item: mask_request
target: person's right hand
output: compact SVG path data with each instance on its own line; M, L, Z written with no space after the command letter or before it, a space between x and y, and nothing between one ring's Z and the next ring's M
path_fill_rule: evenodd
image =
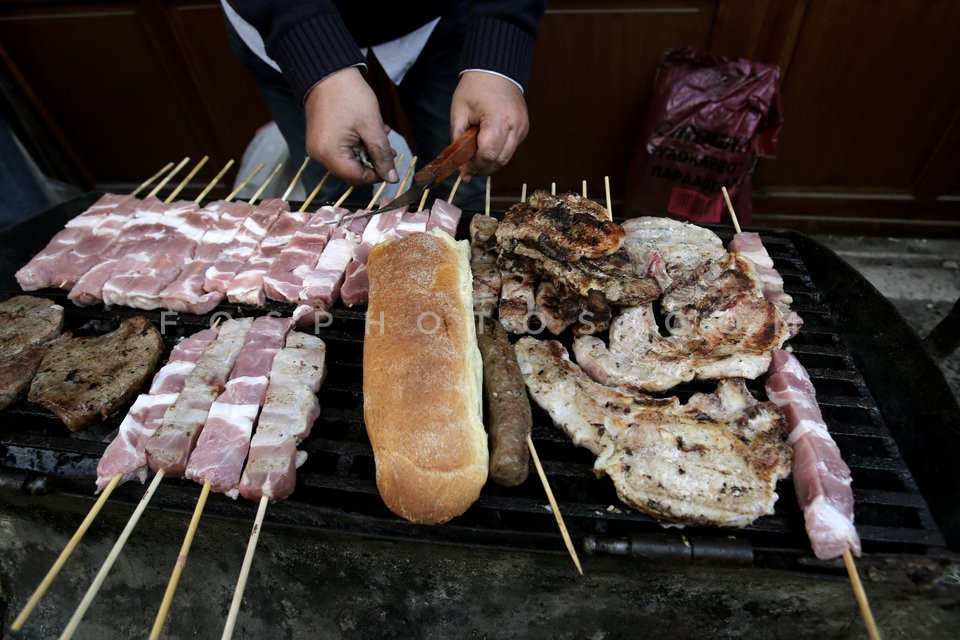
M399 180L394 164L394 152L389 143L376 96L357 68L346 68L326 77L309 91L305 103L307 153L338 178L352 185L368 184L383 180L394 183ZM365 146L375 170L364 168L357 159L354 148L361 143Z

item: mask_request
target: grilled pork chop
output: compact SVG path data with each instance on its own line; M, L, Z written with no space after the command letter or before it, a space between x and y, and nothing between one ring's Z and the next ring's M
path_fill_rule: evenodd
M722 380L714 394L696 394L683 406L676 397L659 399L597 384L569 359L561 343L524 337L515 346L520 368L531 396L575 443L599 454L594 467L595 473L609 475L622 501L653 516L684 524L730 527L745 527L761 515L771 514L777 497L776 482L789 474L791 457L783 416L773 403L756 401L740 379Z
M548 257L565 262L573 262L585 258L598 258L613 253L620 248L624 238L624 230L620 225L608 219L606 209L593 201L572 193L559 196L553 196L543 191L537 191L525 202L517 203L508 209L496 232L497 241L501 252L514 252L534 258Z
M5 359L16 354L25 348L47 342L58 336L63 328L64 308L47 299L31 296L16 296L0 303L0 359Z
M30 388L28 399L49 409L59 417L69 429L75 431L102 417L106 417L122 406L135 395L154 370L163 351L163 342L157 329L145 318L137 316L123 321L118 329L103 336L75 338L57 343L46 354Z
M791 468L791 450L787 442L787 428L782 415L773 403L756 401L740 378L722 380L714 394L695 394L686 404L655 412L646 411L633 415L633 421L612 438L607 438L594 466L595 472L609 475L621 500L655 517L695 526L745 527L762 515L772 514L777 497L775 490L777 481L788 476Z
M676 279L660 301L670 335L661 337L652 306L648 304L625 310L611 325L609 347L598 338L591 336L578 337L574 343L575 359L591 377L603 384L643 391L663 391L680 383L696 379L706 380L730 377L756 378L767 370L773 350L780 348L787 336L787 328L778 309L761 294L753 264L736 254L726 254L722 260L701 265L686 277Z
M625 234L624 247L633 259L640 261L644 260L649 252L656 252L663 260L666 267L666 273L672 278L685 275L706 262L720 259L727 253L719 237L708 229L689 223L666 218L654 217L639 217L628 220L623 223Z

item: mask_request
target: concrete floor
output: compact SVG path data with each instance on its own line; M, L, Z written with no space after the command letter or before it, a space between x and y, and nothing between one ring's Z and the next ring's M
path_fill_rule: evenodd
M578 577L559 545L557 554L532 554L372 540L313 530L306 531L271 525L268 514L237 623L234 638L585 638L609 640L621 638L866 638L851 588L841 570L832 574L686 566L657 567L629 559L582 556L586 576ZM127 505L109 503L21 633L10 632L11 623L92 502L53 495L28 496L15 489L0 487L0 638L52 639L59 635L133 509ZM960 241L818 236L890 298L922 336L926 334L960 297ZM111 640L147 636L187 527L188 515L149 509L77 631L76 638ZM960 627L960 560L947 554L943 557L864 557L859 565L883 638L956 638ZM253 517L252 507L249 521L202 519L162 637L177 638L216 638L223 628ZM960 357L955 353L942 366L960 398Z
M946 316L960 296L960 239L892 238L862 236L816 235L816 239L829 247L866 277L875 287L893 303L922 338ZM939 363L943 372L960 402L960 351Z

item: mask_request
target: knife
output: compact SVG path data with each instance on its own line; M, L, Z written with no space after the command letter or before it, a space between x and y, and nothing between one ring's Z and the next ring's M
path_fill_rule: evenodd
M413 204L419 201L426 189L431 189L435 187L476 154L477 150L477 137L479 130L479 126L474 126L469 129L441 152L439 156L413 175L413 185L404 193L385 206L365 213L357 214L326 222L324 224L338 224L379 214Z

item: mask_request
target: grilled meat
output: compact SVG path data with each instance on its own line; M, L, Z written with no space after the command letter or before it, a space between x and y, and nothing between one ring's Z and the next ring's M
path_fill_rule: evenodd
M641 412L613 438L607 438L594 466L594 471L610 476L621 500L655 517L694 526L746 527L762 515L772 514L777 497L776 481L789 475L792 457L783 416L773 403L757 401L746 388L742 379L723 379L714 394L695 394L686 404L655 412Z
M498 306L501 286L501 276L497 261L496 231L499 223L497 219L490 216L475 214L471 220L469 227L471 246L471 267L473 279L474 314L483 317L492 317Z
M773 403L755 401L741 379L722 380L714 394L696 394L683 406L677 398L656 398L602 385L590 379L569 358L561 343L525 337L517 342L516 351L522 374L532 397L576 444L599 454L593 470L610 476L622 501L656 517L684 524L730 527L742 527L773 510L776 482L790 472L790 453L783 416Z
M661 293L661 289L655 278L634 270L634 264L626 251L620 250L612 254L595 259L584 259L574 262L565 262L548 258L540 261L540 267L545 277L549 279L557 286L585 297L592 290L600 291L610 303L620 306L632 306L657 299Z
M63 326L64 308L47 299L31 296L16 296L0 303L0 360L5 360L28 347L45 343L60 335Z
M781 347L787 335L787 328L778 309L762 295L751 263L736 254L727 254L722 260L701 265L685 278L677 278L661 300L661 309L666 314L669 336L661 336L651 304L625 310L612 324L608 348L599 338L588 336L577 338L573 348L577 361L591 377L604 384L646 391L662 391L695 378L704 380L731 377L756 378L767 370L772 351Z
M553 196L543 191L537 191L525 202L515 204L506 213L496 232L497 241L501 252L513 252L535 258L546 257L565 262L572 262L585 258L597 258L616 252L623 242L624 232L622 227L608 219L606 209L590 200L574 194Z
M26 394L35 375L44 357L51 347L70 338L70 334L65 334L51 341L27 346L12 357L0 360L0 412L20 399Z
M710 230L690 223L659 217L639 217L624 221L623 226L625 233L624 247L634 260L640 262L646 260L649 252L656 252L665 263L667 274L672 278L689 273L705 262L721 259L726 253L720 238Z
M69 429L76 431L97 419L108 416L134 396L154 370L163 351L163 344L159 331L144 317L134 317L123 321L118 329L103 336L75 338L55 343L46 354L30 388L28 399L49 409L59 417Z
M523 378L534 401L549 413L556 426L569 436L575 445L583 447L595 454L600 452L602 439L610 434L615 435L625 424L624 420L642 407L661 408L672 406L678 401L674 398L660 399L644 395L632 395L628 391L602 385L589 378L576 364L570 361L567 351L561 343L553 340L540 340L528 336L521 339L514 345Z

